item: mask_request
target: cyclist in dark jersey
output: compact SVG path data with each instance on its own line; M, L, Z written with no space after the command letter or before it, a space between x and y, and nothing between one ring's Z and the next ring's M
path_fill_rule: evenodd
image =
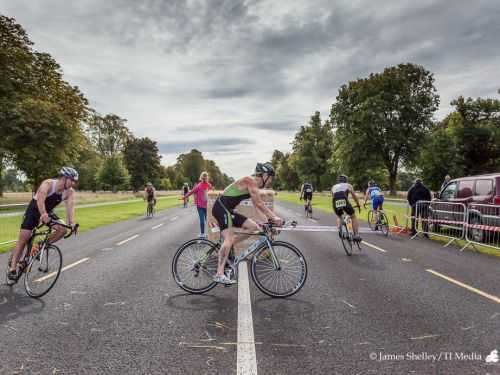
M228 278L224 273L224 268L231 248L235 242L235 235L232 227L236 227L251 231L256 231L260 229L258 225L255 221L233 211L240 202L246 199L251 199L254 207L268 219L278 226L282 225L282 219L275 215L275 213L265 206L259 194L259 190L267 187L271 185L275 173L271 163L258 163L255 170L255 175L242 178L229 185L217 199L212 209L212 215L217 221L224 241L218 255L218 263L217 274L214 279L216 282L224 284L232 284L237 282Z
M148 204L152 201L154 206L155 204L156 206L156 191L152 183L148 182L144 191L144 199L147 200Z
M360 203L356 195L352 186L348 182L347 176L343 175L340 175L337 180L338 183L332 187L331 191L332 193L332 201L333 209L337 216L337 227L340 228L340 218L344 212L348 214L351 218L355 241L360 241L362 240L359 234L359 223L354 210L348 199L349 193L355 201L357 205L358 210L360 210Z
M18 240L12 252L10 267L7 275L8 279L15 282L18 278L17 265L23 249L30 238L34 228L39 225L40 219L45 225L52 220L60 220L53 211L55 207L64 201L66 208L68 225L74 225L74 187L78 179L78 173L75 169L68 167L63 167L59 172L59 179L48 179L42 182L36 193L28 206L24 215ZM55 230L49 238L49 243L54 243L66 235L67 230L56 224L53 228Z
M311 183L307 182L305 182L302 186L301 188L300 199L304 199L305 203L305 209L306 211L311 203L313 195L313 187Z

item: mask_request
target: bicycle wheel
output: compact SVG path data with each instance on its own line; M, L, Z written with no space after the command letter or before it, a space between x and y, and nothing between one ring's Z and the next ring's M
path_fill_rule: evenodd
M380 222L379 227L382 233L386 236L388 236L389 230L389 224L388 219L385 213L384 212L380 212Z
M259 290L272 297L279 298L289 297L298 292L304 286L307 276L307 264L305 259L299 250L291 244L280 241L272 242L273 250L279 262L280 268L276 270L272 257L271 251L265 243L257 250L255 255L252 259L251 274L253 280Z
M201 294L213 289L216 285L213 279L217 272L218 256L218 248L216 244L208 240L202 239L195 239L185 243L179 248L174 256L172 263L172 271L174 279L178 286L189 293L196 294Z
M340 238L345 251L348 256L351 256L353 252L352 245L352 241L351 234L348 230L347 226L345 222L342 222L339 232L339 236Z
M40 250L37 255L33 256L25 271L24 285L27 294L31 297L36 298L40 298L50 291L57 281L61 271L62 265L62 253L56 245L46 244L44 249Z
M372 210L370 209L368 212L368 222L369 226L372 231L376 231L377 230L377 226L376 221L377 223L376 215L374 215Z

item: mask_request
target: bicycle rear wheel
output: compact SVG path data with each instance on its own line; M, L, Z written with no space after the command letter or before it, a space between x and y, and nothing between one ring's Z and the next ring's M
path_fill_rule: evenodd
M174 256L172 263L172 271L174 279L178 286L189 293L196 294L202 294L214 288L216 284L213 279L217 272L218 256L218 246L214 243L208 240L202 239L195 239L185 243L179 248Z
M382 233L386 236L388 236L389 230L389 224L388 219L385 213L384 212L380 212L380 222L379 226Z
M46 244L44 249L39 250L38 254L34 255L27 267L25 273L24 284L26 292L30 297L39 298L48 293L56 283L60 274L62 266L62 253L56 245Z
M370 209L368 212L368 222L369 226L372 231L376 231L377 229L377 219L372 210Z
M259 290L272 297L278 298L282 298L291 296L298 292L304 285L307 277L307 263L301 252L294 245L280 241L272 242L273 251L281 268L276 269L272 256L271 251L266 244L263 244L252 259L251 274L253 280Z
M342 222L339 232L339 236L340 238L345 251L348 256L351 256L353 252L352 243L351 233L348 230L347 226L345 222Z

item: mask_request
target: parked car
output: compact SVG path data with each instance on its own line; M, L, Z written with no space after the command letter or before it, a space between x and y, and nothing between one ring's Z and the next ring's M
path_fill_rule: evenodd
M435 201L439 202L460 203L464 204L468 209L468 215L467 219L470 224L476 224L492 226L500 226L500 173L495 173L476 176L463 177L451 180L443 188L436 196ZM478 242L484 242L490 238L495 233L476 228L471 229L472 239ZM447 210L434 212L431 217L446 220L457 220L457 215Z

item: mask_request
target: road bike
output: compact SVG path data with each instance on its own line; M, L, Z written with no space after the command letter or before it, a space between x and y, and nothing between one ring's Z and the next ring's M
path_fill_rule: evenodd
M33 298L40 298L49 292L53 287L57 281L61 271L62 265L62 254L59 248L53 244L49 244L49 237L52 232L52 228L56 225L58 225L71 230L64 238L68 238L73 234L77 234L79 225L71 226L52 219L47 225L47 230L38 231L46 224L42 224L33 229L32 234L25 247L19 262L19 274L18 281L24 273L24 285L26 293ZM44 237L36 245L34 244L36 237ZM10 267L12 258L12 253L8 263L6 273ZM7 280L7 285L13 285L11 281Z
M155 200L148 200L147 208L146 217L153 217L154 215Z
M350 216L346 213L344 209L340 219L339 236L341 240L344 249L347 255L350 256L353 254L353 244L357 246L359 252L361 249L360 241L354 239L354 234L352 226L352 220ZM338 206L338 208L343 208L342 206ZM343 202L340 200L336 202Z
M313 212L312 208L312 204L311 200L308 200L305 206L305 213L307 218L312 218Z
M380 231L386 236L388 236L389 230L389 224L388 219L385 213L382 209L378 211L378 219L377 216L371 208L368 212L368 222L369 226L372 231ZM366 209L366 204L364 204L364 208Z
M237 257L229 257L226 266L226 276L232 279L237 279L238 264L249 258L251 262L251 276L258 289L269 296L277 298L282 298L291 296L298 292L304 285L307 277L307 263L300 250L293 245L283 241L277 241L273 238L279 233L280 227L275 227L270 223L260 224L261 230L255 233L244 233L248 235L256 235L260 237L254 242ZM217 272L218 254L222 243L222 239L217 243L204 239L194 239L183 244L177 251L172 261L172 271L174 279L178 286L189 293L196 294L206 293L218 284L213 280ZM295 226L297 222L291 222L290 226Z

